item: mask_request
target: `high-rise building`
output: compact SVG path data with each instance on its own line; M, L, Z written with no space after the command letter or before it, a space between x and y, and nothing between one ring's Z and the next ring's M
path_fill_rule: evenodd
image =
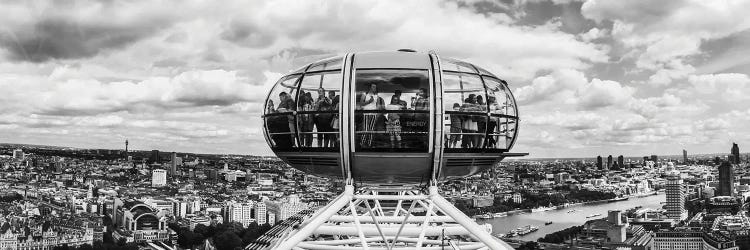
M23 149L16 149L14 150L13 151L13 159L18 160L23 160L24 158L24 154L22 150Z
M651 155L651 159L650 160L656 163L658 162L658 156L656 155Z
M724 161L718 166L719 174L719 185L717 191L717 196L733 196L734 192L733 184L734 180L734 171L733 166L731 163Z
M267 209L266 204L263 202L257 202L255 205L254 211L255 219L258 225L262 225L266 223L267 223L267 217L266 219Z
M166 185L166 177L167 175L166 170L162 169L156 169L152 170L152 186L155 187L161 187Z
M129 143L127 139L125 141L125 154L127 157L128 153L128 147Z
M251 223L255 221L252 217L253 202L245 202L241 203L232 201L226 205L224 211L225 215L224 217L227 222L237 222L241 223L245 228Z
M731 158L733 159L730 159L731 163L735 164L739 164L741 160L738 146L736 143L733 143L733 145L731 149Z
M182 163L182 159L179 157L177 157L177 153L176 152L172 152L171 157L170 168L170 175L174 176L178 174L178 168Z
M609 155L607 159L606 170L608 170L612 169L613 159L612 155Z
M618 155L617 162L619 167L624 169L624 157L625 156L621 155L619 157Z
M602 158L601 156L597 156L597 159L596 166L598 170L602 170L603 169L603 165Z
M687 152L684 148L683 151L683 163L687 163L688 158L687 157Z
M159 163L161 161L160 158L160 154L159 150L152 150L151 153L150 159L149 159L151 163Z
M685 206L686 191L679 173L672 173L667 176L666 189L666 203L667 217L671 219L682 220L686 219L688 214Z

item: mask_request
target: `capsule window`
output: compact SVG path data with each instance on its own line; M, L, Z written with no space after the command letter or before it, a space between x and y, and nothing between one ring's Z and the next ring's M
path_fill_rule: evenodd
M353 98L355 106L354 116L355 122L355 149L360 152L377 151L426 152L428 148L429 136L429 114L431 103L428 70L404 69L357 69Z
M515 104L512 96L508 90L506 83L498 79L491 77L483 77L485 83L487 88L488 98L488 105L490 116L488 126L487 148L500 149L508 149L515 133L517 123L517 119L515 109Z
M290 75L279 80L273 88L269 97L265 104L264 117L266 133L270 140L272 148L283 150L293 148L297 146L295 131L296 130L294 113L297 108L296 95L300 75Z
M486 95L484 87L479 76L475 74L471 74L452 72L445 72L443 78L444 93L443 97L443 101L445 112L445 148L450 149L461 149L465 151L470 151L484 148L485 134L488 123L487 114Z
M308 73L303 76L300 86L298 102L298 111L296 116L300 147L334 150L338 149L338 112L340 104L340 92L342 81L341 71L332 71L328 72Z

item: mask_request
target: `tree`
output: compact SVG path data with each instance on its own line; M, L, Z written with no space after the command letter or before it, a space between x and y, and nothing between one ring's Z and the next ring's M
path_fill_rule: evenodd
M242 245L242 239L235 234L234 232L230 231L225 231L216 236L214 242L218 250L232 250L236 247L241 247Z
M519 246L520 247L516 249L519 250L535 250L540 249L539 245L538 243L533 241L529 241Z

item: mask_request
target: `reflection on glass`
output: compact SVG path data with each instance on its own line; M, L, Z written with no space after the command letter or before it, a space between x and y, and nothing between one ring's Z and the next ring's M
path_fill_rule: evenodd
M373 150L377 151L397 149L412 151L427 151L430 101L429 94L429 83L427 70L400 70L358 69L356 75L356 84L354 90L355 106L355 127L356 149L360 151Z

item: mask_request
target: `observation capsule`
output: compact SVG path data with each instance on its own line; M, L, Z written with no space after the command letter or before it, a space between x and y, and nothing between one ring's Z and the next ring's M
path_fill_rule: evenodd
M351 179L356 183L382 185L400 185L425 184L432 180L442 180L470 175L489 168L505 157L515 155L509 152L515 143L519 122L516 102L505 81L484 69L469 63L449 58L441 58L435 53L421 53L408 50L352 53L311 63L281 78L270 91L266 99L263 117L265 138L276 155L293 167L307 173L323 177Z

